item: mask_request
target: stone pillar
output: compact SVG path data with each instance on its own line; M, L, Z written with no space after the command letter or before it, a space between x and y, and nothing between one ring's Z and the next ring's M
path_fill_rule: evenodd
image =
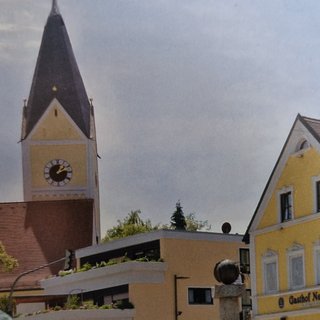
M220 303L220 320L239 320L239 316L241 309L241 302L240 298L242 294L245 290L245 285L237 285L233 284L231 285L219 285L215 286L215 298L218 298Z

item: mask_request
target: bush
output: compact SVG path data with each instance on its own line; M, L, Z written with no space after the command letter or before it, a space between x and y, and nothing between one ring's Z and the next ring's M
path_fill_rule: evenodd
M67 299L67 301L64 306L65 306L66 309L78 309L80 306L80 298L76 295L69 295Z
M125 309L133 309L134 307L134 305L132 303L125 299L126 300L120 300L115 303L114 307L118 309L124 310Z
M145 256L137 259L135 260L138 262L149 262L149 259Z
M5 296L0 297L0 310L6 313L10 313L9 302L9 296L5 295ZM12 301L12 311L14 311L15 313L16 307L16 303L14 299Z
M62 277L70 274L74 273L74 270L71 269L69 270L64 271L66 270L60 270L58 274L58 275Z
M91 264L90 263L86 263L77 271L80 272L84 272L92 269L93 268Z
M62 307L58 305L53 308L54 311L58 311L62 310Z
M96 306L92 300L87 300L89 301L84 301L82 307L79 308L84 309L88 310L87 309L89 310L90 309L96 309L98 308L97 305Z

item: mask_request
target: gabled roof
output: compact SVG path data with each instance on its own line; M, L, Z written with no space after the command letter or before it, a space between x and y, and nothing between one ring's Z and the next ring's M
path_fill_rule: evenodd
M299 118L300 116L300 121L307 127L312 134L318 141L320 144L320 120L318 119L311 118L305 117L298 115Z
M284 156L287 151L289 143L293 135L293 132L297 126L299 122L305 129L315 140L320 145L320 120L302 116L298 114L291 129L283 147L276 163L269 178L264 190L259 201L256 209L245 234L243 240L246 244L250 242L250 237L249 233L254 223L258 217L257 217L267 193L274 178L277 170L279 170L280 162L284 160ZM298 133L301 134L303 133Z
M63 107L87 137L90 135L90 104L87 95L75 58L67 31L62 17L59 11L56 1L53 1L52 8L45 27L34 74L27 106L24 113L25 119L25 131L23 134L22 139L26 138L51 102L53 98L57 98Z

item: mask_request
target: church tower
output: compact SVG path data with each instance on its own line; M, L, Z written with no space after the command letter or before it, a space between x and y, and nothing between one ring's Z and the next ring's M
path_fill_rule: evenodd
M23 109L22 132L21 140L22 144L22 153L24 200L31 201L90 199L94 199L94 228L93 233L95 237L100 238L99 187L97 157L97 147L93 105L89 100L78 68L66 28L58 7L57 0L52 0L52 8L46 23L34 74L29 97Z

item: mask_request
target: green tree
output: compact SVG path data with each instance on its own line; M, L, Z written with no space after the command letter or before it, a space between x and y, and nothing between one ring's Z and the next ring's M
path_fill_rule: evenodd
M0 240L0 269L5 270L3 271L9 272L11 271L18 266L18 261L7 253L4 246Z
M110 229L108 229L105 236L102 240L102 242L106 242L112 240L129 236L136 234L148 232L155 230L159 228L159 226L152 226L150 219L143 221L140 216L141 212L140 210L136 210L131 212L122 220L124 221L118 220L117 222L118 224Z
M171 225L174 229L179 230L186 230L187 223L181 206L180 202L179 200L176 204L176 209L174 213L172 214L171 219Z
M151 221L148 219L144 221L140 218L141 212L140 210L134 210L129 213L123 220L118 220L117 225L106 231L106 235L102 240L102 242L107 242L111 240L122 238L136 234L141 233L149 232L154 230L163 229L178 229L172 220L171 225L162 224L164 225L152 225ZM172 217L177 213L182 216L182 223L184 226L184 228L179 230L194 231L205 230L207 231L211 229L211 225L209 225L207 221L196 220L196 216L195 213L190 213L184 217L184 214L181 206L179 201L176 205L176 210ZM178 217L179 222L181 222Z
M196 220L196 216L195 213L191 213L185 216L186 224L186 230L189 231L198 231L203 230L208 231L211 229L211 225L209 224L207 220L203 221L199 220Z

